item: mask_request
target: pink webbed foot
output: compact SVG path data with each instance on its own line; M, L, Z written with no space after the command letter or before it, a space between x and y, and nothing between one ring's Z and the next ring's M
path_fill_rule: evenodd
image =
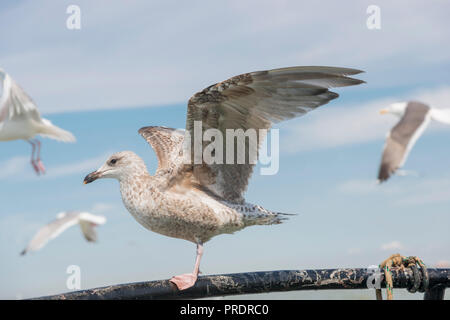
M45 174L46 172L46 171L45 167L40 159L37 160L37 165L40 172L40 173Z
M175 284L179 290L184 290L194 286L197 280L197 275L193 274L194 273L190 273L188 274L184 274L172 277L169 281Z
M31 160L31 164L36 174L39 175L40 173L40 169L38 165L39 164L35 164L37 163L33 160L32 162Z
M40 149L41 143L36 139L32 140L28 140L32 147L31 159L30 161L32 166L34 170L37 175L44 174L45 174L45 168L41 160L40 159ZM37 154L35 158L36 147L37 149Z

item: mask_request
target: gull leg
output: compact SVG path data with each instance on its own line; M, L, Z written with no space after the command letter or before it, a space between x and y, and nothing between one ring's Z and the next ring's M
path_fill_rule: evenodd
M36 146L33 140L28 140L32 147L31 159L30 160L32 166L36 174L39 175L40 173L40 171L38 165L37 165L34 157Z
M172 277L169 281L173 283L178 287L179 290L184 290L191 287L196 283L199 272L199 269L201 258L203 254L203 244L198 242L197 247L197 253L196 260L193 272L188 274L184 274Z
M41 144L39 140L37 139L35 140L38 147L37 156L37 160L36 158L38 168L42 174L45 174L46 170L40 158L40 154Z

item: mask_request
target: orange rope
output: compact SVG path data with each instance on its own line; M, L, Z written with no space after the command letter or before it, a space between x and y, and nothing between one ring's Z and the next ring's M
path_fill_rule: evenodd
M386 283L386 288L387 300L393 300L393 282L391 270L394 267L399 267L403 272L407 268L412 268L419 264L422 271L424 280L424 284L422 290L425 290L428 285L427 272L426 266L420 258L413 256L405 257L399 254L393 254L379 265L379 269L383 269ZM376 289L376 296L377 300L382 300L382 294L381 289ZM411 292L415 292L415 290L411 290Z

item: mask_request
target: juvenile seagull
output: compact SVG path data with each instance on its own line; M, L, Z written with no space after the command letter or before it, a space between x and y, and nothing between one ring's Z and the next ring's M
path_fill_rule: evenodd
M45 173L45 168L40 158L41 142L33 137L39 134L42 136L65 142L74 142L75 138L71 133L55 126L48 120L41 117L34 102L12 78L0 68L0 77L3 81L3 92L0 101L0 141L6 141L22 139L27 141L32 145L31 164L37 175Z
M23 255L30 251L36 251L42 248L50 240L55 238L68 228L74 225L79 224L82 232L86 240L90 242L94 242L97 241L97 235L95 227L103 224L107 221L105 217L96 215L86 212L62 212L57 215L57 219L42 227L35 235L24 250L20 253Z
M385 181L400 168L404 165L411 150L418 139L423 133L427 127L431 119L444 123L450 124L450 109L440 109L432 108L423 103L415 101L410 101L391 104L388 108L380 110L380 114L392 114L401 118L399 122L395 125L387 135L378 175L378 180L380 183Z
M327 67L292 67L242 74L213 85L194 95L188 102L186 132L163 127L145 127L138 130L155 151L158 159L158 167L154 176L149 174L143 160L131 151L123 151L112 155L98 170L87 175L84 180L85 184L100 178L113 178L119 180L122 199L125 206L135 219L147 229L171 237L188 240L198 245L194 272L173 277L169 280L182 290L193 286L197 279L204 243L213 237L225 233L232 233L252 225L266 225L279 223L286 218L286 214L270 211L260 206L245 202L243 195L245 191L254 166L250 162L242 164L221 164L217 162L209 164L202 158L199 163L195 161L185 162L186 154L190 160L195 158L196 141L194 127L202 126L200 141L201 155L210 142L201 140L207 129L213 129L222 134L224 144L220 147L225 160L226 150L226 129L255 129L257 133L262 129L268 129L275 123L302 115L338 97L336 93L330 92L327 88L356 85L364 82L347 76L362 72L354 69ZM245 160L249 155L249 148L245 148ZM259 146L262 139L257 139Z

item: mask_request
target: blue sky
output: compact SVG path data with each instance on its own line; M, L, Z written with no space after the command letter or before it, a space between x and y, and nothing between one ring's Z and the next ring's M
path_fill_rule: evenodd
M426 1L347 1L344 6L328 0L317 4L295 1L218 3L194 0L184 4L170 2L124 1L11 1L0 4L0 64L34 99L43 115L57 125L74 133L78 141L73 145L43 139L42 157L49 173L36 178L28 162L30 146L22 141L0 143L0 298L32 297L66 291L66 267L73 264L81 266L83 289L116 283L160 279L190 271L194 262L195 248L191 243L161 236L146 230L135 221L122 205L117 181L105 180L86 186L81 183L85 175L99 167L112 152L129 149L143 157L152 173L156 167L156 156L136 131L147 124L184 128L187 99L194 93L211 84L243 72L296 65L324 65L353 67L367 71L359 77L368 83L357 87L337 89L340 98L303 117L279 125L281 148L279 173L272 176L253 175L246 196L247 200L274 210L300 214L283 225L250 227L233 235L222 235L207 243L201 269L206 274L262 270L367 266L379 263L392 253L421 256L429 265L450 262L450 181L448 137L450 128L433 123L414 148L404 169L417 171L417 176L396 177L380 187L374 184L386 132L396 122L395 118L378 116L377 111L391 102L415 98L442 108L449 107L450 27L446 14L450 6L447 1L437 1L432 8ZM36 230L63 210L86 210L105 215L109 221L99 229L99 243L85 243L76 228L70 229L36 253L20 258L19 253ZM68 30L65 23L68 4L78 4L81 9L82 30ZM368 4L377 4L381 9L381 30L369 30L366 26ZM282 297L299 297L293 294Z

